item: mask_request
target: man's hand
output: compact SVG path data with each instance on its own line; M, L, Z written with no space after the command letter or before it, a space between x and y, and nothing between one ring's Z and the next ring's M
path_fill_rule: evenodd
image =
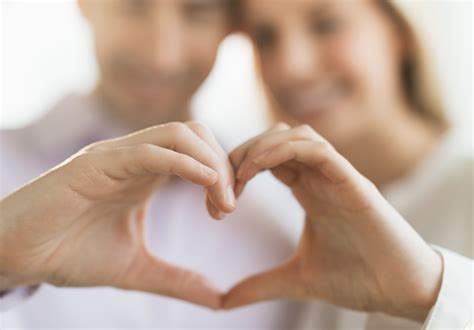
M235 199L233 194L234 174L226 155L209 131L199 123L191 122L186 124L172 123L151 128L123 137L93 144L42 176L34 180L0 202L0 290L5 290L16 286L46 282L59 286L112 286L125 289L145 291L170 296L217 309L220 304L220 292L202 276L162 261L150 253L144 241L144 224L148 203L153 193L173 175L205 187L208 209L214 218L221 218L224 213L232 212L235 206Z

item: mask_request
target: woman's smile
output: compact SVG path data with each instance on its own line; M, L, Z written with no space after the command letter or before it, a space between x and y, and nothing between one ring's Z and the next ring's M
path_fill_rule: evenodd
M326 84L310 86L286 93L282 99L282 102L287 113L296 119L309 119L317 117L325 116L337 110L339 105L343 100L347 93L347 92L343 87L333 83L328 83Z

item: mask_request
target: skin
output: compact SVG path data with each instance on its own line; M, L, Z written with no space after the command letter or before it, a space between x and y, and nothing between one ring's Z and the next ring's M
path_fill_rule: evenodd
M227 157L207 128L197 122L160 125L120 138L99 142L87 147L57 167L0 201L0 239L2 246L0 253L0 291L22 285L48 283L58 286L89 287L96 286L112 286L123 289L144 291L169 296L202 305L213 309L220 307L220 291L201 275L168 263L151 254L144 239L144 220L151 196L174 175L204 187L207 195L221 212L231 212L235 207L235 198L228 194L229 182L233 182L233 171Z
M365 311L378 311L422 322L435 302L439 291L442 273L442 260L383 197L372 182L359 173L331 144L307 125L291 128L285 124L280 124L271 130L251 140L234 150L229 158L237 172L236 194L240 194L247 183L259 172L267 169L292 190L293 194L305 211L305 227L298 246L292 257L280 266L270 271L255 275L241 281L226 294L223 301L223 308L229 309L269 299L320 299L343 307Z
M335 150L358 150L356 141L376 141L369 127L385 116L373 114L378 109L386 109L385 117L394 121L387 138L403 125L402 117L414 128L419 127L403 102L395 102L394 84L386 86L384 104L377 104L377 99L362 82L363 74L352 74L335 63L332 67L342 85L348 84L361 93L358 97L335 101L337 110L318 111L318 120L308 120L309 125L294 128L280 125L242 145L231 154L229 163L210 132L196 123L160 126L125 137L95 144L0 202L0 210L2 214L0 236L5 251L16 251L12 254L0 253L0 290L20 285L47 282L57 285L80 286L110 285L126 289L147 291L171 296L214 308L232 308L259 301L278 298L321 299L349 308L384 312L421 321L425 318L438 293L442 271L442 260L386 201L377 190L369 171L366 177L351 164L356 159ZM211 214L218 219L223 212L231 212L236 204L228 188L233 185L233 168L237 173L236 193L240 194L247 182L262 170L271 169L275 176L289 186L306 212L306 225L300 244L293 257L277 269L245 279L223 297L204 279L198 275L166 263L150 255L143 240L143 221L149 196L172 175L177 175L206 187L207 205ZM117 102L116 113L133 125L141 125L131 118L147 108L130 106L136 94L118 95L124 84L136 84L148 90L149 83L142 84L142 79L120 80L117 75L117 81L101 82L98 91L112 103ZM268 76L271 66L263 69L265 81L275 95L294 89L292 94L279 97L281 112L292 123L302 122L301 116L294 118L295 110L285 112L286 99L293 101L302 81L288 79L291 84L278 90L271 86L281 86L294 70L281 66L281 80L273 85ZM275 0L275 7L260 7L271 2L259 1L246 1L248 17L256 21L255 14L271 15L274 25L296 15L285 7L285 15L274 11L283 1ZM86 6L84 0L81 7L91 21L99 19L102 5ZM386 145L398 160L402 149L393 142ZM350 119L347 130L331 115ZM332 102L317 100L316 107L336 107ZM305 75L303 67L294 67L296 74ZM294 5L308 4L307 0L293 0ZM216 173L207 174L202 165L212 168ZM38 198L45 191L51 192L48 199ZM68 207L67 211L57 207L57 200ZM286 40L303 40L299 33ZM365 19L370 21L369 1ZM90 272L98 265L104 266L97 272ZM313 65L309 56L303 63ZM325 140L314 128L328 136ZM282 48L290 55L292 47ZM356 115L349 116L350 111L361 111ZM425 142L418 151L427 150ZM295 60L292 65L301 65L300 60ZM160 112L154 119L163 120ZM284 65L275 59L273 65ZM306 42L295 46L307 47ZM376 30L388 33L389 29ZM386 172L397 173L393 168Z
M442 277L442 259L385 200L377 188L403 176L428 154L436 143L439 133L416 114L404 94L400 74L400 66L408 51L399 35L399 30L375 1L293 0L255 1L243 0L244 26L256 45L263 80L274 103L276 116L297 128L280 125L240 146L231 155L231 161L237 173L236 193L240 194L248 181L260 171L268 169L289 188L306 212L305 229L293 257L276 269L245 279L229 291L224 300L223 308L233 308L262 300L283 298L302 299L321 299L343 307L367 311L378 311L423 322L437 298Z
M198 123L179 124L190 118L188 103L213 66L219 44L231 30L226 4L224 0L78 0L79 7L90 26L94 39L99 75L95 96L108 105L103 109L133 131L157 124L173 122L110 141L103 141L86 148L59 166L0 201L0 240L2 247L0 254L0 290L6 290L17 286L47 282L59 286L100 286L107 285L125 289L146 291L171 296L213 308L219 307L220 292L200 275L169 264L151 255L146 246L143 235L143 224L151 195L173 176L178 176L205 187L206 204L212 217L219 219L235 208L235 198L233 192L234 174L225 154L209 130ZM209 175L202 171L203 164L215 171ZM48 198L44 198L44 191L48 191ZM68 209L63 209L58 205L66 205Z
M244 29L253 39L256 47L263 80L274 103L275 114L278 119L293 125L308 124L324 137L360 171L379 187L402 176L412 168L427 154L438 139L439 132L417 115L415 110L405 97L400 74L400 66L409 51L400 36L399 29L374 0L348 1L308 0L276 0L272 1L243 1ZM382 161L386 166L378 166Z
M212 69L220 42L231 32L226 4L224 0L78 0L79 6L93 33L96 53L100 76L95 94L109 105L108 110L113 116L121 119L125 125L135 130L172 121L185 121L189 119L189 101Z

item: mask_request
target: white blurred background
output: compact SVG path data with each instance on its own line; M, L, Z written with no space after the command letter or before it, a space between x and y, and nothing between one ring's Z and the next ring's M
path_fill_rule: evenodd
M96 73L90 33L73 0L1 0L1 96L0 127L14 127L21 126L39 116L63 96L72 92L87 92L94 84ZM455 123L467 127L470 133L474 122L472 107L472 1L409 1L427 34L439 72L444 97ZM222 45L216 67L206 83L194 100L197 118L204 120L220 134L244 130L248 135L260 129L265 122L265 106L255 80L252 63L252 52L249 42L242 36L231 36Z

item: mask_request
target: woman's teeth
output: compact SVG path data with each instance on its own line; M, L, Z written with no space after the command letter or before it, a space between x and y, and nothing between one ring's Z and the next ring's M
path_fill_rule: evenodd
M333 105L338 98L340 94L337 88L331 88L320 88L316 90L307 90L293 93L288 99L288 109L291 114L297 116L307 116L316 115L326 111Z

